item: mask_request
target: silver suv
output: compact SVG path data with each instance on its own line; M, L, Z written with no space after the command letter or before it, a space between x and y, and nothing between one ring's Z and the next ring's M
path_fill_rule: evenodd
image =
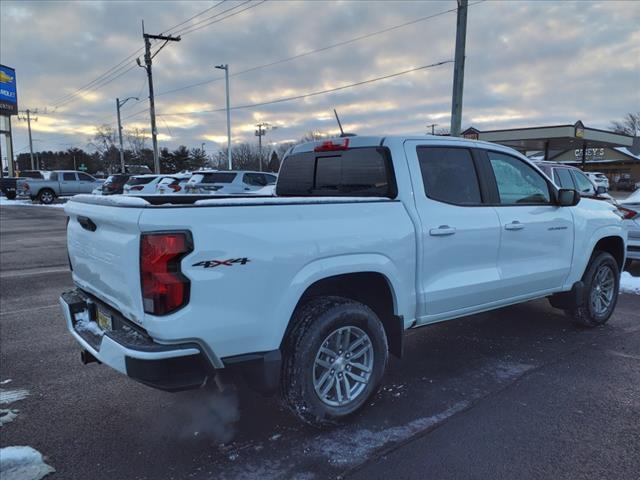
M250 171L225 171L211 170L194 172L185 186L185 193L190 194L240 195L255 192L269 186L275 185L277 179L277 175L270 173Z

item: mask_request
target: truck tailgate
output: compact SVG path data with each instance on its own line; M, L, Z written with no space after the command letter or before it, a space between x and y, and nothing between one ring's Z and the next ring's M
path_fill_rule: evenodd
M69 216L67 232L67 243L74 281L80 288L104 301L122 313L128 319L141 323L144 315L142 301L139 271L140 234L138 222L142 210L138 208L123 208L118 206L93 204L70 201L64 209Z

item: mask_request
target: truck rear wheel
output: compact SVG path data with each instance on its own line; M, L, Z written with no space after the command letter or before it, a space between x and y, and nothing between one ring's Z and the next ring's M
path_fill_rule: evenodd
M38 193L37 198L40 203L47 205L52 203L55 199L55 194L51 189L45 188L47 189L43 189Z
M581 306L566 311L578 324L588 327L593 327L603 325L608 321L614 311L618 296L620 277L619 267L613 256L606 252L594 252L582 279L584 286L584 296Z
M289 409L304 422L319 427L333 425L359 410L379 387L388 360L388 347L383 325L375 313L367 306L358 302L340 297L322 297L310 301L297 310L293 317L294 326L285 341L282 382L282 395Z

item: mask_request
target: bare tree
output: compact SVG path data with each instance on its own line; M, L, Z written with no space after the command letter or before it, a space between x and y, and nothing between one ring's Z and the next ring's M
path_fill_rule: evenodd
M148 138L147 133L142 129L138 128L134 128L125 131L125 138L130 150L135 157L139 156L142 151L147 148L146 142Z
M612 128L614 132L626 135L633 136L640 136L640 111L634 113L630 112L626 114L622 121L612 121L610 128Z

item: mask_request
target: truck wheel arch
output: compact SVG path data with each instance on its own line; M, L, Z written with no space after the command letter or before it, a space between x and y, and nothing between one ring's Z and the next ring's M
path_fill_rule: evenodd
M374 311L382 323L386 334L390 353L399 358L402 356L402 349L404 329L404 320L402 316L396 315L397 305L395 294L392 284L384 274L374 271L364 271L333 275L317 280L306 288L304 292L300 297L292 313L283 337L283 342L294 325L291 320L294 316L295 311L312 299L325 296L337 296L351 299L366 305Z
M624 268L625 246L623 239L618 236L608 236L600 239L596 243L592 251L592 257L597 251L601 251L609 253L613 256L621 272Z

